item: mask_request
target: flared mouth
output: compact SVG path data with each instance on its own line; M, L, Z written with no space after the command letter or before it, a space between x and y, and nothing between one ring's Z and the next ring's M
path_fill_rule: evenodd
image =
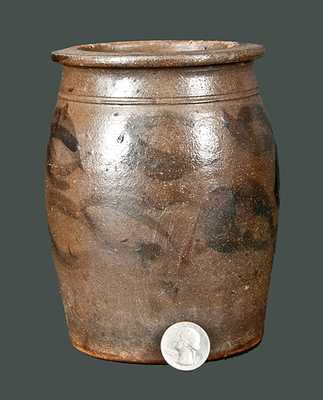
M264 49L263 45L248 43L242 43L231 41L205 40L155 40L151 41L132 41L101 43L81 45L71 47L61 50L54 51L52 54L52 60L65 65L85 67L148 68L176 67L223 64L250 61L263 55Z

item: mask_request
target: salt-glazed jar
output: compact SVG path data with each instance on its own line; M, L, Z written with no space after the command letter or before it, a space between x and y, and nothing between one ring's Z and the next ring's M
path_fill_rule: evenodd
M159 342L167 327L179 321L191 321L204 328L210 339L209 360L219 359L249 349L262 339L267 296L276 237L278 200L277 156L271 128L261 100L252 67L254 59L262 55L265 49L259 45L220 41L130 41L77 46L53 52L52 59L64 66L48 147L46 189L49 228L53 246L53 251L71 342L80 351L102 359L144 363L164 363Z

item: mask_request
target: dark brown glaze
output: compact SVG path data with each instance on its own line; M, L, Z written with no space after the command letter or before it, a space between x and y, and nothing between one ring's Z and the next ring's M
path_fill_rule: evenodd
M232 116L228 112L224 111L224 115L225 125L234 139L243 147L257 154L272 150L273 142L271 127L268 119L262 106L258 104L250 106L244 106L240 108L237 117Z
M52 123L48 151L46 190L49 228L53 246L53 252L71 340L75 347L88 354L108 360L149 363L164 363L159 348L161 336L167 327L176 322L186 320L198 323L207 331L211 342L210 359L218 359L252 347L261 340L277 225L278 193L279 189L277 155L270 126L257 91L257 83L252 71L252 59L262 52L262 47L205 42L206 51L200 42L165 42L166 53L160 51L159 42L147 42L138 54L141 41L122 45L122 55L113 53L121 44L95 45L95 51L87 49L57 52L54 58L64 65L64 74ZM187 50L194 48L195 56Z
M69 190L69 184L64 178L73 172L76 168L82 168L79 152L79 143L75 136L74 125L68 113L68 103L63 107L56 107L51 127L51 133L47 151L47 170L48 176L51 180L54 187L61 190Z
M233 187L220 186L209 194L209 203L205 210L205 224L208 241L209 246L217 251L227 253L243 250L253 249L256 250L264 248L271 245L275 232L275 228L273 220L274 211L269 198L265 191L258 183L251 181L243 182L243 186L237 188Z

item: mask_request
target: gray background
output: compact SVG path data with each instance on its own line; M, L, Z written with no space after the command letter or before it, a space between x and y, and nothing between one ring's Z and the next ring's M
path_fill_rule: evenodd
M0 360L1 372L0 397L4 399L73 399L126 398L155 399L178 398L265 399L282 398L305 399L322 398L320 381L322 349L322 318L321 306L322 266L322 136L321 128L322 54L321 11L317 1L182 1L119 1L30 1L2 3L1 18L1 170L2 234L1 259L1 341ZM75 44L104 41L175 38L228 39L263 43L267 49L267 56L257 62L256 69L263 96L278 141L281 169L281 207L279 235L268 306L265 336L261 345L249 353L222 361L210 363L193 373L182 373L165 366L128 365L97 360L83 355L72 348L69 343L52 260L45 216L42 179L46 145L60 76L60 67L50 61L48 52Z

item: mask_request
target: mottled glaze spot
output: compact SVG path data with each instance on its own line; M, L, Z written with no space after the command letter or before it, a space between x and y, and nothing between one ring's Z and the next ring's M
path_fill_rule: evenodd
M232 137L240 146L256 154L260 154L264 152L272 150L273 144L271 125L264 110L261 105L257 104L253 105L245 105L240 108L237 116L234 116L231 112L223 111L224 124Z
M56 138L62 141L69 150L76 153L79 149L79 144L74 134L74 125L71 119L68 114L68 106L66 106L61 108L60 107L56 108L52 124L51 125L51 138Z
M130 135L131 139L128 152L123 158L122 162L131 169L138 168L143 170L144 174L150 178L162 181L172 181L180 178L192 170L192 161L191 157L184 155L175 148L170 151L167 151L156 148L154 144L154 135L159 132L164 132L165 135L169 134L174 135L183 135L185 125L189 124L189 121L169 112L165 112L160 115L144 115L133 119L126 125L125 130ZM125 134L122 132L119 137Z
M241 187L220 187L211 192L209 196L209 200L204 212L205 223L209 246L215 250L220 252L227 253L244 250L259 250L271 244L275 231L273 219L273 209L268 196L262 187L254 181L250 181Z
M136 248L136 252L140 255L145 266L150 266L149 261L153 261L159 257L162 253L162 250L160 245L156 243L141 243L137 249Z
M53 184L57 189L63 190L67 190L71 187L65 178L72 173L78 168L82 168L79 149L79 144L77 139L75 136L75 130L73 122L68 113L68 105L56 108L51 126L51 133L49 142L47 148L47 173Z

